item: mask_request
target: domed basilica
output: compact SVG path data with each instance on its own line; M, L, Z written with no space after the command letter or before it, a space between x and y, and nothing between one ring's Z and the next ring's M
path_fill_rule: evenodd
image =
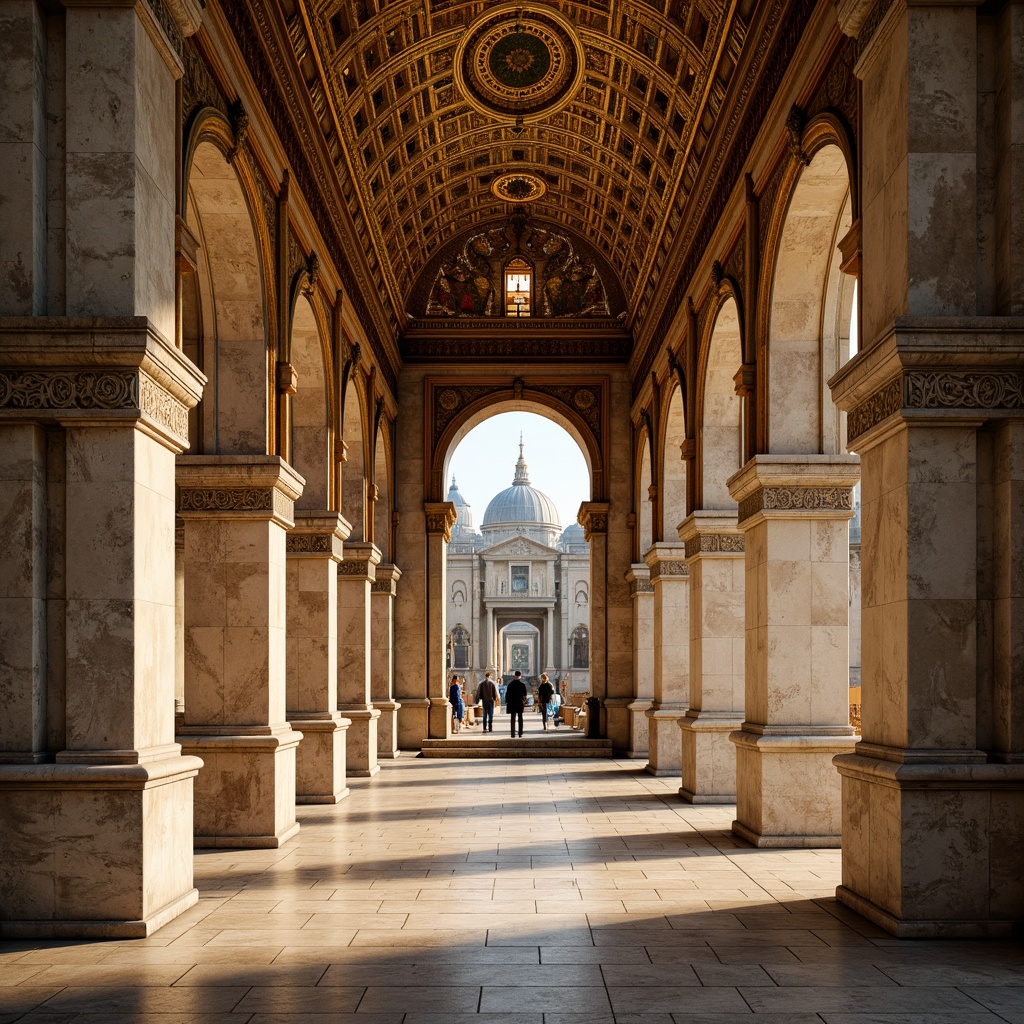
M453 479L446 499L455 506L458 518L452 529L447 556L447 645L449 669L465 674L470 694L488 668L498 677L509 677L518 669L530 683L544 671L554 680L569 679L564 692L589 693L589 664L590 551L581 526L574 524L562 530L559 512L551 498L531 485L521 440L512 485L493 497L486 508L479 531L475 528L472 510Z

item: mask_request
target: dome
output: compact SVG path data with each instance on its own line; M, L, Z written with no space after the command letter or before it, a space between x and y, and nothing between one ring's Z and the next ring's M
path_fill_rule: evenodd
M473 530L473 518L471 508L459 490L453 475L447 496L447 500L455 505L457 514L457 519L455 528L462 532Z
M516 464L513 485L496 495L488 505L481 524L483 528L512 524L535 524L561 531L560 516L553 500L529 484L529 479L521 440L519 458Z
M562 532L561 539L562 544L566 546L571 545L582 545L586 544L585 533L584 528L578 523L572 523Z

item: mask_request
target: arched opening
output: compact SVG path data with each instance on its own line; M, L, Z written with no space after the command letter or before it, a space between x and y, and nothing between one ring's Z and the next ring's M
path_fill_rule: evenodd
M703 509L734 509L736 504L729 493L727 481L740 467L742 455L742 402L736 393L734 378L742 362L742 352L739 315L735 300L729 296L719 309L709 343L703 392L701 447Z
M801 173L790 199L776 259L771 301L768 371L769 452L791 454L833 454L844 450L840 419L826 382L848 358L854 280L841 271L838 243L851 225L850 187L845 156L839 146L829 145L819 150Z
M329 507L330 468L329 459L330 432L324 348L314 311L308 297L300 296L297 300L292 323L291 346L292 363L296 371L298 383L292 406L292 465L305 479L304 491L296 503L296 509L325 510Z
M386 432L387 424L383 419L377 433L374 467L374 480L377 490L376 500L373 507L374 525L374 543L380 549L382 562L389 563L391 558L392 500L390 447Z
M534 689L542 672L583 696L589 692L589 664L572 680L569 634L590 619L590 547L575 519L580 503L588 498L591 485L589 467L580 443L551 418L524 412L504 412L481 417L460 433L444 459L449 483L447 498L456 508L457 517L445 555L446 633L451 658L455 657L457 628L464 627L473 640L466 650L467 664L450 666L467 677L467 692L473 692L486 671L491 671L500 685L518 669Z
M187 220L200 245L194 285L184 287L185 327L183 334L186 349L209 379L196 415L193 452L205 454L264 454L268 449L268 377L262 279L256 238L249 208L234 170L214 144L205 141L197 147L191 166L187 194Z
M650 495L652 481L651 450L650 440L645 431L640 454L640 465L635 503L639 548L638 554L641 560L653 544L653 506Z
M677 535L677 528L687 514L686 501L686 464L681 455L681 445L686 440L685 413L682 389L677 386L672 389L665 419L665 430L662 448L663 456L660 484L662 519L662 536L674 540Z
M366 499L365 412L363 406L361 390L357 383L359 370L353 370L352 378L348 381L344 399L343 434L345 459L342 468L342 487L341 512L351 526L350 541L359 543L365 539L365 517Z

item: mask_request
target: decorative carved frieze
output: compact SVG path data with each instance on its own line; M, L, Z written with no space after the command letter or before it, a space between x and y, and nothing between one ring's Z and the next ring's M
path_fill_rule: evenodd
M656 562L652 571L652 579L657 579L663 577L690 577L689 568L685 562L676 560L665 560Z
M351 560L347 558L338 564L338 574L341 576L362 578L371 582L375 581L375 564L372 559L360 558Z
M904 410L954 410L988 412L1024 409L1024 374L1017 371L995 371L923 370L909 369L889 381L849 413L847 424L848 444L852 442L892 415Z
M188 443L188 414L184 405L144 373L130 369L119 370L63 369L53 370L0 370L0 410L23 410L49 414L58 414L65 411L79 411L123 413L128 417L142 415L150 419L184 446Z
M685 545L686 558L691 558L699 554L736 553L741 553L745 551L745 539L744 534L699 533L686 540Z
M385 594L394 596L396 592L395 581L389 577L385 579L375 579L371 587L371 592L377 594Z
M836 486L771 486L758 489L740 501L737 520L741 523L762 511L804 511L846 513L853 512L853 492L850 487Z
M286 549L288 554L330 554L334 553L335 536L331 534L299 534L290 531L286 540Z
M653 594L654 590L653 584L648 579L632 579L629 584L630 595L634 596L638 594Z
M181 487L179 494L179 512L274 512L276 489L265 487L241 488L199 488Z

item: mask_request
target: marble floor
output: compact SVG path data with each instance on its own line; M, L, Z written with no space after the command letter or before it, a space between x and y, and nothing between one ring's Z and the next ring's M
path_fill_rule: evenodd
M690 807L676 798L677 780L652 778L630 761L427 761L410 757L388 763L376 778L351 782L352 796L336 807L302 807L300 836L278 851L200 851L195 855L200 904L149 939L123 942L0 943L0 1021L94 1024L460 1024L674 1024L1024 1024L1024 946L1009 942L895 941L837 905L838 851L758 851L732 839L733 807Z

